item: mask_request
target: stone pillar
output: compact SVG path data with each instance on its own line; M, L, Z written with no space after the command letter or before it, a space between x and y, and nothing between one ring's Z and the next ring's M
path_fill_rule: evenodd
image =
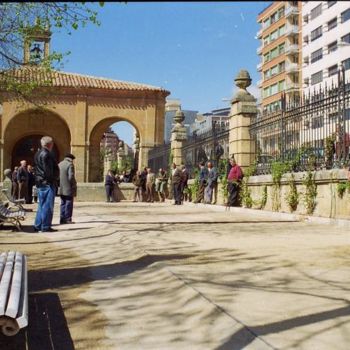
M231 103L229 137L229 152L231 157L233 154L236 161L243 169L248 167L255 161L255 141L250 137L249 128L252 122L256 118L257 110L256 99L245 89L251 85L251 78L247 70L241 70L238 74L235 80L235 83L239 90L237 92L231 100Z
M181 165L179 164L185 163L184 160L182 149L183 149L183 145L187 138L186 128L183 124L183 122L185 118L184 113L179 108L174 117L175 125L171 132L171 152L173 156L173 162L177 165Z

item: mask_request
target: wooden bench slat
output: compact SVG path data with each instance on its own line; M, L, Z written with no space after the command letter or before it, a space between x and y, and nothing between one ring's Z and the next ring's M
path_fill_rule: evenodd
M20 299L20 306L18 312L17 318L16 320L19 327L20 328L26 327L28 324L28 281L27 258L24 254L22 262L22 285Z
M9 292L9 286L11 282L12 274L12 270L14 262L15 252L11 251L8 254L5 267L0 283L0 316L4 315L7 302L7 300Z
M18 313L20 298L21 289L22 271L22 254L19 252L17 252L15 258L15 262L13 272L12 282L11 284L10 293L6 310L5 315L14 318L16 318Z
M2 254L1 252L0 259L0 281L3 273L4 267L5 269L5 264L7 257L7 253L3 252Z

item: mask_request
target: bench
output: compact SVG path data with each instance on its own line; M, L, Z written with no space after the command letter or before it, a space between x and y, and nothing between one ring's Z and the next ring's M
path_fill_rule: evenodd
M2 333L6 336L14 336L22 328L26 327L28 324L28 285L27 262L26 256L19 252L9 251L0 254L0 325Z
M6 223L9 223L14 225L18 231L22 231L22 227L20 221L25 219L26 213L24 209L21 209L17 207L8 207L4 204L0 204L0 226L1 226Z
M8 194L8 190L6 189L2 189L2 192L5 196L8 202L8 204L7 206L11 207L15 207L22 210L26 211L26 210L23 206L24 202L25 204L25 199L15 199L11 196Z

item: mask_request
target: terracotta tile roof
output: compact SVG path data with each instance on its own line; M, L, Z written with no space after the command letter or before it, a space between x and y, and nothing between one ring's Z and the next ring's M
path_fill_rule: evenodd
M90 88L112 90L118 90L159 91L170 95L170 92L162 88L144 84L115 80L104 78L65 72L54 70L48 71L38 67L22 67L24 68L8 71L5 74L12 77L19 82L31 82L39 84L41 86L65 87L82 88Z

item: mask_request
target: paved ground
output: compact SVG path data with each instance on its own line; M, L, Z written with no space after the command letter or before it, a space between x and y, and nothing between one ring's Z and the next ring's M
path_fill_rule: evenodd
M119 203L77 203L75 209L75 224L56 226L58 233L32 233L31 226L33 214L29 214L24 233L0 231L0 250L19 249L29 256L30 306L30 325L27 330L13 338L0 337L0 349L58 350L171 349L313 349L350 349L350 306L349 302L350 262L349 228L325 224L297 222L279 215L257 211L220 211L216 208L190 205L174 207L168 203L152 204L123 202ZM58 206L53 223L58 223Z

